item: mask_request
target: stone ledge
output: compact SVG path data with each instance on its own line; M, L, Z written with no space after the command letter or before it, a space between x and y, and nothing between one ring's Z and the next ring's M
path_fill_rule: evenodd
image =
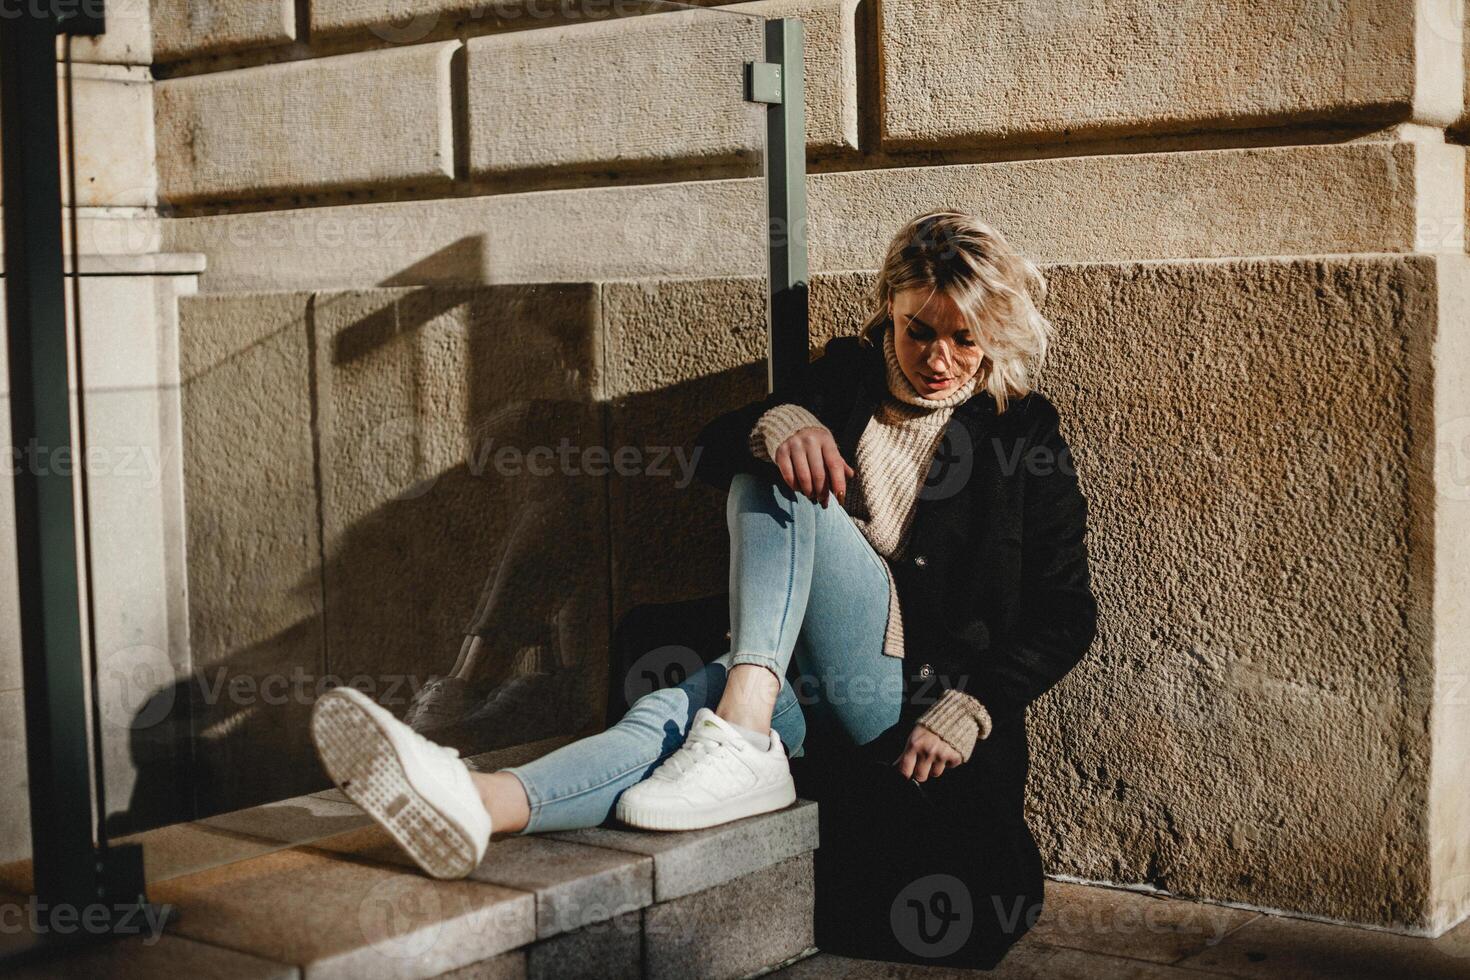
M161 941L115 943L49 963L33 977L78 975L149 976L173 973L227 977L454 977L683 976L697 960L699 976L741 977L788 960L812 945L812 850L816 845L816 804L803 800L782 811L690 833L649 833L603 828L566 834L508 836L493 842L481 866L464 881L441 882L422 876L384 832L372 824L291 847L282 837L311 837L351 816L330 790L136 836L149 847L150 899L179 906L180 915ZM18 903L29 882L10 877L0 902ZM211 857L220 864L200 869Z

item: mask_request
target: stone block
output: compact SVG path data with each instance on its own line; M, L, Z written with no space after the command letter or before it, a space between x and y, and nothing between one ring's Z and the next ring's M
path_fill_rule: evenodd
M284 44L296 39L295 0L219 0L203 4L195 0L152 0L152 36L154 60L162 62L179 60L190 56Z
M759 0L754 2L729 5L725 9L769 19L797 18L802 21L804 33L804 83L806 102L806 136L808 150L816 152L856 149L858 145L858 101L857 32L858 0Z
M383 703L400 712L414 688L451 665L472 622L481 622L492 672L507 670L516 657L566 669L537 676L512 689L504 713L476 728L463 750L482 751L584 729L600 703L606 674L606 491L597 461L586 454L603 442L600 410L592 398L601 386L601 356L596 333L598 292L591 286L556 285L322 293L315 303L317 401L321 442L328 664L335 677L363 680Z
M1440 329L1436 257L1359 256L1052 267L1047 311L1060 335L1040 384L1058 406L1089 504L1090 547L1101 617L1099 638L1083 663L1033 709L1029 815L1052 871L1094 880L1146 883L1178 893L1375 924L1420 928L1430 907L1430 838L1423 816L1429 787L1434 633L1433 338Z
M1426 28L1413 6L1384 0L1337 4L1298 0L1262 6L1191 2L1162 6L1147 0L1118 3L1034 3L1023 0L970 0L948 5L900 0L882 4L883 140L888 147L943 146L1307 124L1383 124L1409 120L1443 126L1462 112L1463 82L1458 62L1458 26L1452 41Z
M652 902L653 863L647 856L552 839L544 835L511 835L491 843L481 864L468 878L535 894L537 939L545 939L632 913L636 923L637 911ZM380 828L373 826L317 841L313 847L380 863L415 867L410 857Z
M177 935L300 967L304 978L418 978L455 970L525 945L534 939L534 898L527 893L471 881L439 881L422 875L353 861L307 849L289 849L152 885L149 898L186 908L175 929Z
M208 813L227 811L320 788L306 727L315 686L323 669L321 555L312 425L309 293L190 297L180 303L180 351L192 678L178 694L196 733L194 790Z
M106 977L110 980L149 980L161 976L183 976L221 980L298 980L300 973L294 966L278 963L219 946L205 944L165 933L159 938L146 937L108 940L50 960L7 970L7 976L13 980L69 980L76 977Z
M454 173L449 66L459 43L439 42L167 79L154 86L160 196L171 204L407 183L421 187L446 187Z
M980 214L1032 257L1043 262L1130 261L1265 254L1455 251L1463 240L1465 148L1431 141L1374 140L1346 143L1065 157L989 163L813 174L809 176L811 264L814 271L876 268L891 238L906 220L942 202ZM210 273L202 288L225 291L478 282L569 281L763 275L765 214L761 181L750 179L578 189L431 201L362 204L168 220L163 228L167 248L208 253Z
M1393 935L1375 931L1343 929L1332 924L1304 921L1283 916L1261 915L1215 944L1176 963L1181 970L1259 979L1287 976L1304 980L1332 980L1337 977L1390 978L1410 976L1427 980L1453 980L1464 976L1470 957L1470 922L1464 923L1452 933L1430 941L1418 936Z
M577 977L595 977L599 980L641 980L643 944L641 911L634 911L534 944L526 950L527 980L560 980Z
M603 22L481 36L467 41L469 159L472 174L483 176L548 170L709 166L759 173L765 136L765 107L744 100L744 62L764 59L764 32L760 19L698 11L681 11Z
M649 907L644 913L644 976L656 980L697 976L717 980L747 976L788 959L813 946L812 910L814 898L812 854L808 851L719 886Z
M639 831L602 827L547 834L554 839L646 855L653 858L654 901L663 903L709 889L764 870L785 866L789 859L809 852L817 846L817 804L800 800L789 808L702 830L651 834Z

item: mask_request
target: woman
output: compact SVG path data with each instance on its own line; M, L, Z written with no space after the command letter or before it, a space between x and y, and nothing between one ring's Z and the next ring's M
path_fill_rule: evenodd
M326 772L431 875L450 879L468 874L482 859L491 831L524 833L594 826L612 817L648 829L694 829L784 807L796 798L788 755L801 755L809 724L836 735L834 761L878 750L910 785L958 783L948 797L985 807L989 826L1020 835L1026 760L1024 709L1077 662L1093 640L1096 618L1085 540L1086 508L1053 405L1029 385L1047 350L1051 326L1036 309L1046 287L1037 269L989 226L960 212L938 211L914 219L889 246L860 336L835 338L809 367L796 403L770 396L712 420L696 439L698 477L728 492L726 512L731 538L731 650L680 684L640 698L617 725L523 765L488 774L471 773L452 750L432 743L351 688L333 690L318 701L311 727Z

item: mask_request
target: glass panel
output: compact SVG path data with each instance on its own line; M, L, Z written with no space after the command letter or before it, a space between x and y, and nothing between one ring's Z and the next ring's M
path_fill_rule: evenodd
M467 21L444 40L432 29L412 40L372 25L293 48L249 41L228 52L163 46L156 87L159 194L86 212L80 231L87 468L107 826L114 839L143 842L152 881L354 829L367 822L321 772L308 731L314 703L326 689L347 683L489 770L528 759L604 725L651 685L679 679L709 652L660 640L656 605L723 593L728 573L723 494L693 479L692 440L714 414L764 394L766 297L764 151L767 107L744 100L744 64L764 60L764 20L728 10L667 3L589 3L546 22ZM352 59L377 59L399 95L422 88L422 113L378 109L345 135L330 111L358 98ZM212 158L211 117L263 135ZM18 697L19 678L0 663L0 697ZM305 103L324 107L311 126L287 128ZM232 71L225 95L212 76Z

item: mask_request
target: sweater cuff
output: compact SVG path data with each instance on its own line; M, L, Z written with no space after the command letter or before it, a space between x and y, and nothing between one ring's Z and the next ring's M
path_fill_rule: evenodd
M992 728L992 720L985 706L969 695L957 689L952 688L945 691L937 701L916 722L929 729L961 754L963 761L969 761L976 741L987 738Z
M768 462L774 462L774 454L783 442L799 429L812 426L825 427L815 415L801 405L790 403L783 403L770 408L760 416L748 437L748 445L753 456Z

